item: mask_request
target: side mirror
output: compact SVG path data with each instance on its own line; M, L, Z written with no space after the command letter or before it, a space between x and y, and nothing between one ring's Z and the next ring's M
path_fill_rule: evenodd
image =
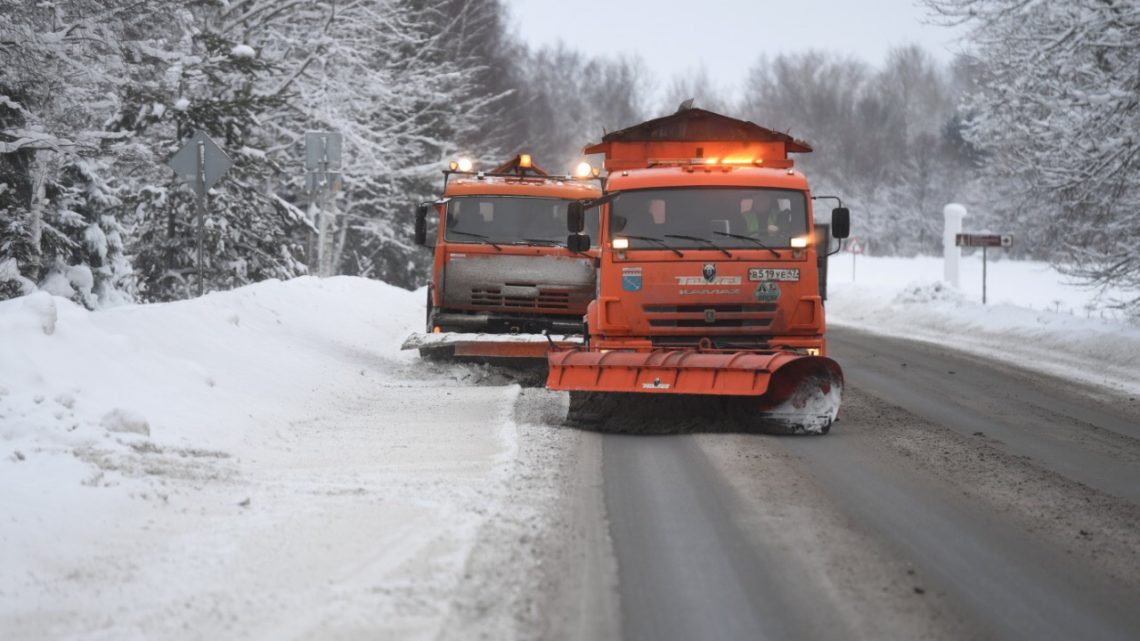
M591 237L587 234L576 233L578 234L570 234L567 238L567 248L571 251L577 253L581 253L590 249L591 245Z
M416 244L421 246L426 245L427 235L427 224L426 220L429 209L428 203L422 203L417 206L415 214L414 239Z
M567 217L567 231L573 234L577 234L583 231L585 218L585 209L582 203L578 201L568 202Z
M835 238L841 239L848 238L850 231L850 213L848 208L844 207L839 207L832 210L831 228L832 234Z

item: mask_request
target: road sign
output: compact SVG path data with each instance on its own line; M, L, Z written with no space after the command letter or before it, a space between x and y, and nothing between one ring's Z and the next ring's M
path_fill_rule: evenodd
M232 162L222 149L200 130L196 130L184 146L166 162L184 180L189 184L199 198L204 197L205 193L231 168Z
M1009 247L1012 243L1012 236L1007 234L956 234L955 241L956 246L973 247Z
M306 183L307 189L311 194L315 194L321 191L335 192L339 192L344 184L340 172L308 172L306 179Z
M987 304L987 247L1000 247L1004 248L1012 246L1012 236L1007 234L957 234L955 240L956 246L977 247L982 247L982 303Z
M194 191L197 211L198 277L198 296L204 295L204 247L206 204L207 191L232 167L232 161L202 130L196 130L187 143L166 162Z
M337 132L306 132L305 136L306 146L306 172L324 172L340 170L341 163L342 134Z

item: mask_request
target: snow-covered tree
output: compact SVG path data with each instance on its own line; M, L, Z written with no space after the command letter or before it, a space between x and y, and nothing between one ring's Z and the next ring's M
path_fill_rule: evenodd
M201 275L210 289L229 288L268 278L289 278L305 272L302 231L308 227L290 208L282 207L274 195L272 181L279 169L267 153L263 119L289 99L288 88L277 87L288 71L258 56L256 49L237 36L253 39L261 26L256 20L258 3L242 3L244 32L230 28L230 16L238 7L232 3L198 1L168 15L166 29L155 42L137 42L138 82L125 90L113 127L135 133L143 140L129 161L144 180L136 180L127 198L138 220L133 244L140 295L146 300L169 300L190 295ZM189 191L175 183L165 162L195 129L204 131L231 157L234 165L208 195L204 266L197 265L196 208Z
M647 117L646 99L647 89L645 68L639 60L627 57L615 58L590 57L559 44L532 52L523 61L523 74L527 83L517 89L526 100L526 110L515 126L526 132L526 151L536 154L546 168L555 173L567 173L582 157L582 150L587 143L599 141L606 130L613 130L635 124Z
M305 3L284 21L277 13L257 42L260 55L289 70L284 79L290 86L290 98L263 120L271 141L267 149L284 168L278 195L294 212L308 206L314 198L307 191L303 162L305 130L340 132L343 137L342 166L343 188L323 209L335 216L327 249L331 271L380 278L407 287L419 282L431 257L411 242L412 210L415 203L431 197L439 189L440 171L450 157L478 146L489 153L496 151L491 130L503 93L480 85L479 77L492 77L482 53L499 34L498 3L470 0L440 4L405 0L366 0L348 3Z
M815 51L759 59L750 72L740 113L761 125L788 132L811 143L815 152L795 159L810 175L815 193L841 195L853 209L853 233L863 238L875 252L909 254L940 251L943 206L950 201L973 204L975 171L971 147L959 137L961 116L955 105L958 90L968 76L969 67L940 65L921 49L913 45L890 50L884 64L877 68L858 59Z
M130 4L124 1L73 0L66 2L28 3L5 0L0 3L0 49L4 60L0 75L0 264L0 298L26 293L35 285L90 306L118 300L129 291L129 266L121 254L121 228L115 212L116 196L102 177L107 149L116 136L103 130L99 115L114 92L117 44L132 16Z
M965 102L971 117L964 137L986 153L987 171L1004 182L1011 193L1006 209L1012 215L1029 215L1039 231L1037 238L1056 250L1060 267L1094 285L1112 285L1133 291L1121 304L1140 314L1140 179L1140 0L1074 0L1067 2L1026 2L1022 0L926 0L935 14L949 24L966 24L971 53L980 72L978 89Z

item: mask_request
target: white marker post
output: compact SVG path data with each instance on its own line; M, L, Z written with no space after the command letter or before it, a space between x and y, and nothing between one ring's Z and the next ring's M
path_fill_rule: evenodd
M856 259L857 255L864 253L864 244L861 238L857 237L852 237L848 240L846 248L852 254L852 282L856 282Z
M956 237L961 233L963 219L968 215L965 207L959 204L951 203L944 206L944 233L943 237L944 259L944 281L958 289L960 281L959 276L961 251L956 242Z

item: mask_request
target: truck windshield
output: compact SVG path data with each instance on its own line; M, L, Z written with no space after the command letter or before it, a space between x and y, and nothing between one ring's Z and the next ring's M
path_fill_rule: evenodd
M807 234L807 215L805 194L799 191L778 189L701 187L625 191L611 203L610 238L628 238L631 249L661 247L645 238L663 239L672 247L706 249L713 245L726 248L790 247L790 239Z
M493 196L463 196L451 198L447 205L445 239L455 242L490 242L504 244L564 245L568 234L566 218L569 200L552 198ZM597 238L597 209L587 211L587 231L593 239Z

